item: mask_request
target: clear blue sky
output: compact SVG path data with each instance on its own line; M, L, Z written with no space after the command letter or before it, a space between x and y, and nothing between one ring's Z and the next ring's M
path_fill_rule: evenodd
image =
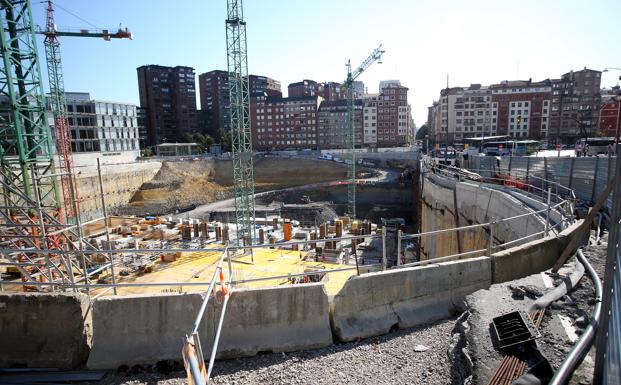
M245 0L244 5L247 24L250 73L269 76L281 81L285 92L287 84L306 78L321 81L341 81L345 76L345 62L349 57L356 66L381 42L386 51L383 64L371 67L361 78L372 93L377 91L381 79L398 79L410 89L409 95L415 121L419 126L426 121L426 108L445 86L448 73L451 86L479 83L485 84L515 78L539 80L587 67L600 70L607 66L621 67L620 37L618 28L621 23L621 0L574 1L570 0L471 1L323 0ZM87 0L56 0L58 4L99 27L118 27L120 22L134 32L134 40L110 41L80 38L61 38L66 91L89 91L93 98L138 103L136 68L144 64L183 65L194 67L198 74L215 69L226 69L225 26L226 0ZM86 23L58 8L55 23L60 27L86 27ZM36 22L44 26L45 5L33 1L33 11ZM602 86L614 86L621 72L610 72L603 75ZM45 65L42 61L42 70L48 91ZM43 52L42 38L38 40L39 50Z

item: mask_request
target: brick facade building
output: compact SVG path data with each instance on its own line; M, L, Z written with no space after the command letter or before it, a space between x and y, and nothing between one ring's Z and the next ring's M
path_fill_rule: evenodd
M317 149L317 130L318 108L323 98L316 96L306 96L282 98L268 96L266 92L252 95L250 103L250 113L253 144L253 148L259 151L301 149Z
M441 89L439 100L429 108L428 120L431 140L442 143L461 142L464 138L497 135L508 135L518 139L546 139L550 142L573 143L576 138L586 135L593 135L597 129L601 104L600 90L601 72L585 69L578 71L572 71L563 75L558 79L548 79L539 82L525 81L506 81L488 86L474 84L469 87L457 87Z
M377 96L365 99L364 107L371 107L376 108L377 126L377 147L392 147L406 145L408 138L409 127L408 118L408 107L407 96L408 88L400 85L392 84L384 88L382 93Z
M229 77L227 71L215 70L199 75L200 100L201 104L201 115L204 127L204 131L214 137L220 128L228 132L230 129L230 110ZM249 93L252 94L265 92L272 97L282 97L281 87L280 82L269 77L257 75L249 75Z
M619 135L619 129L621 122L621 90L619 86L617 86L612 89L603 90L602 95L602 99L598 123L598 130L603 136L612 137Z
M516 81L504 82L490 86L491 92L491 118L489 135L508 135L515 138L525 138L542 139L547 136L551 109L551 81L534 82L530 81Z

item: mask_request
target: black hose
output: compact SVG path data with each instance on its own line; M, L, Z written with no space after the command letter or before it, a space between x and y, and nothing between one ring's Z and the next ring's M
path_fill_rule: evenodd
M592 313L591 320L581 337L570 352L556 372L549 385L557 385L566 384L576 368L582 361L592 344L599 324L601 309L602 285L600 280L593 268L583 254L582 250L578 250L577 255L578 260L585 268L594 285L596 302Z

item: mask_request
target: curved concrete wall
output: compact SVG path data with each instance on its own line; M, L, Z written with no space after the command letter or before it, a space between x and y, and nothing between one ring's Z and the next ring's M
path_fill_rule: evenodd
M539 209L543 208L534 204L531 199L518 191L507 192L503 191L504 187L500 186L480 185L467 182L458 182L431 174L425 180L423 190L423 204L422 221L423 231L430 231L447 229L474 224L486 223L496 219L508 218L535 211L532 207ZM497 244L516 240L543 231L545 226L543 218L537 215L531 215L500 223L494 228L494 237ZM460 252L457 239L457 231L443 234L422 237L423 254L428 259L457 254ZM489 230L484 228L479 228L460 232L461 252L486 249L489 242ZM558 218L559 213L553 212L554 218ZM536 238L531 238L521 242L525 243ZM458 219L454 218L456 210L458 214Z
M448 317L453 312L466 295L480 289L488 288L491 283L491 260L485 256L467 260L455 261L431 265L372 273L350 278L334 298L331 309L331 322L335 334L341 341L348 341L386 333L394 326L404 328Z

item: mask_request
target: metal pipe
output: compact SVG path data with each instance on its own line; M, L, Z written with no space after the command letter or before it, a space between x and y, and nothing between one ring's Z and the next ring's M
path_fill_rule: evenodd
M205 385L205 382L199 369L199 362L198 362L196 357L192 355L191 354L188 358L189 362L190 370L192 374L192 379L195 385Z
M548 188L547 203L546 215L545 230L545 236L547 237L549 232L550 222L550 215L551 195L551 189L550 187Z
M589 276L594 285L596 302L591 317L591 321L579 339L565 359L549 383L549 385L562 385L567 383L576 368L582 361L592 344L598 327L601 312L602 284L594 269L585 257L581 249L577 251L577 259L584 265Z
M226 251L222 253L222 254L213 275L204 299L202 303L198 313L191 330L190 335L196 333L197 331L208 303L211 293L215 285L216 279L218 275L223 259L226 254Z
M384 225L382 228L382 270L385 270L387 265L387 262L386 257L387 259L386 250L386 228Z
M224 321L225 313L230 296L228 292L225 296L223 303L218 326L216 332L210 357L209 362L207 373L207 381L209 381L215 360L216 355L219 341L222 327Z
M467 255L481 253L485 253L486 249L477 250L455 254L448 256L441 257L420 261L410 263L399 266L399 268L412 267L420 266L433 263L436 263L440 261L444 261ZM396 267L391 268L396 270ZM367 266L373 266L371 265L364 265Z
M98 156L97 161L97 165L98 177L100 192L102 207L103 217L105 225L106 235L106 239L108 247L110 246L110 237L109 232L110 232L107 212L103 187L102 177L101 170L100 159ZM116 277L114 268L114 264L113 253L107 253L110 261L110 271L112 283L116 284ZM114 294L117 295L117 290L115 286L114 290Z
M401 261L401 242L402 230L399 229L397 232L397 266L399 266L402 264Z

